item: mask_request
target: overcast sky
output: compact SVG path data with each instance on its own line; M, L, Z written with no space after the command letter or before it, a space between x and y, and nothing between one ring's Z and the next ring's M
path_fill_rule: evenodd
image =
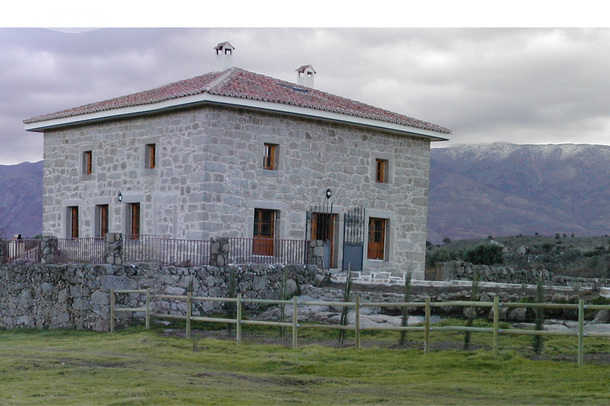
M515 143L582 143L610 145L610 29L574 28L250 28L112 28L89 30L5 27L0 31L0 165L42 160L42 134L25 132L22 120L35 116L156 87L216 70L213 48L219 42L228 40L235 46L234 65L247 70L290 81L296 81L295 69L304 64L312 64L316 70L315 88L437 124L453 130L452 141L434 146L470 143L510 142Z

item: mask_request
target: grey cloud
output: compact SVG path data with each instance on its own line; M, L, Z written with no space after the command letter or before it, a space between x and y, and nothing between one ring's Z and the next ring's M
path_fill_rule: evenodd
M341 29L279 28L107 29L68 33L53 29L0 29L0 147L0 164L42 159L41 136L24 132L22 120L34 116L155 87L208 72L216 69L212 48L217 42L229 40L237 47L234 64L248 70L291 81L296 80L295 68L310 62L318 72L315 80L317 88L451 128L454 132L452 143L466 143L500 141L520 143L572 142L609 143L607 109L610 96L610 84L606 77L610 67L610 57L606 50L610 37L610 29L507 29L415 28L403 29L345 28Z

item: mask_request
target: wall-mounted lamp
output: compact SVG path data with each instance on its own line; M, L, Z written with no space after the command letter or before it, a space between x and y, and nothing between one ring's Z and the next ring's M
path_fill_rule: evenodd
M327 199L330 199L332 197L332 193L331 189L327 189L325 194Z
M118 194L117 198L118 196L118 201L121 202L122 202L123 198L123 196L120 190Z

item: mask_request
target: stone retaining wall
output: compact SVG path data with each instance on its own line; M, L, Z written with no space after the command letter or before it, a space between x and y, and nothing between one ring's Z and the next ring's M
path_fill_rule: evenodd
M2 264L0 268L0 328L69 328L108 331L110 323L110 291L122 289L149 289L154 294L184 295L188 290L192 290L194 296L209 296L228 297L231 290L248 298L278 299L281 291L282 273L286 273L288 292L297 295L303 285L323 283L326 275L315 266L291 265L286 266L258 265L238 266L223 268L209 266L205 267L182 268L170 266L155 266L144 264L119 266L115 265L56 265L34 264L24 265ZM152 302L153 312L176 314L176 310L185 312L185 301L159 301ZM117 304L133 307L144 306L145 295L117 295ZM194 307L194 314L215 310L213 302L198 302ZM126 321L130 316L125 313L120 313L121 320Z
M472 281L461 280L443 281L430 281L412 280L410 302L424 302L428 296L434 302L467 301L472 299ZM536 302L537 288L536 284L524 284L485 282L480 282L478 286L477 301L490 302L497 296L501 302L517 302L521 301ZM381 302L388 303L404 301L404 279L402 283L388 282L382 282L378 280L364 281L360 279L354 279L352 286L352 294L360 296L363 302ZM546 285L544 289L544 302L577 304L580 298L588 302L600 296L600 287L579 285L569 286L558 286ZM335 275L324 288L309 287L304 294L316 300L333 301L341 301L346 277ZM518 321L533 320L534 314L533 309L501 307L500 320ZM468 308L459 306L445 306L433 309L433 314L444 316L454 316L467 315ZM565 309L547 310L545 312L545 318L570 319L577 319L577 311ZM399 308L383 307L381 308L369 308L369 311L374 311L385 314L395 315L399 314ZM488 317L491 313L489 308L476 308L478 317ZM410 314L417 315L423 315L423 308L411 309ZM587 311L586 319L592 319L597 313Z
M561 286L602 286L608 284L608 279L592 278L578 278L555 275L547 270L515 269L509 267L498 265L493 266L481 265L474 265L470 263L461 261L453 261L449 262L438 264L436 279L445 281L452 280L462 280L473 281L474 275L478 273L479 281L486 282L506 283L515 284L527 284L536 285L541 277L546 285Z

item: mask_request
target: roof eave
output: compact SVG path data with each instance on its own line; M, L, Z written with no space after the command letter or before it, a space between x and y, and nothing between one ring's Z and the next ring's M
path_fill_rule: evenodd
M173 99L160 102L103 111L36 122L25 123L25 130L32 132L43 132L50 129L136 115L149 114L171 109L180 108L206 103L228 105L244 108L250 108L341 122L368 127L372 127L410 135L428 138L432 141L444 141L449 140L449 134L437 131L423 129L402 124L371 119L329 111L278 103L210 94L206 92L201 94Z

